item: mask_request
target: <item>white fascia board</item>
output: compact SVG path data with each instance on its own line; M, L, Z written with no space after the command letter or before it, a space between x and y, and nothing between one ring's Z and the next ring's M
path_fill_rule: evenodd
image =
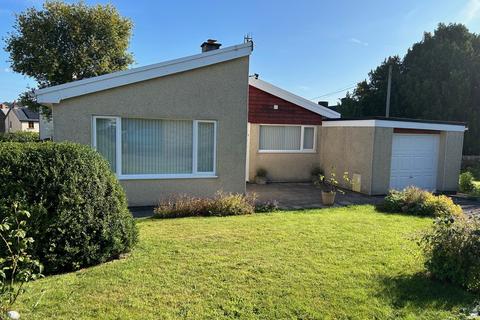
M396 121L372 119L373 120L362 120L326 121L322 122L322 127L381 127L390 128L413 129L431 130L446 131L452 131L463 132L467 130L465 125L447 124L438 123L420 122Z
M287 91L262 80L251 77L249 79L249 84L261 90L266 92L297 105L302 107L308 110L323 116L334 119L340 118L340 113L334 111L328 108L319 105L315 103L304 98Z
M62 100L99 91L165 76L211 65L250 55L253 49L253 44L250 42L242 44L228 47L169 61L112 73L100 76L79 80L64 84L37 90L35 92L38 102L47 105L58 103Z

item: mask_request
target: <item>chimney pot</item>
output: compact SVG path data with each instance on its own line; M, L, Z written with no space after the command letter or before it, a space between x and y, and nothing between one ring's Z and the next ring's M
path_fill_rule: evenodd
M218 41L213 39L208 39L207 41L203 42L201 46L202 50L202 52L207 52L213 50L219 49L221 45L221 44L216 42Z

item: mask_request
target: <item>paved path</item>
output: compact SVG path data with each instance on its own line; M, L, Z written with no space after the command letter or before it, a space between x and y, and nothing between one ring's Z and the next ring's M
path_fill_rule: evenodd
M466 198L467 197L457 196L452 196L453 201L457 204L461 206L463 210L466 214L479 216L480 218L480 201Z
M282 209L291 210L321 208L326 208L321 202L321 189L310 183L272 183L267 185L247 184L247 193L256 193L259 201L275 200L279 202L279 207ZM357 193L347 191L345 194L337 193L335 206L344 206L356 204L377 204L383 200L383 196L369 196ZM462 206L465 213L480 216L480 201L476 201L459 196L452 196L453 201ZM149 217L153 215L153 207L132 207L130 208L135 218Z
M259 201L275 200L279 202L279 208L289 210L296 209L325 208L321 201L321 189L310 183L272 183L267 185L247 184L247 193L256 193ZM384 197L373 197L348 191L344 195L337 191L336 202L335 206L342 206L356 204L375 204L380 202Z

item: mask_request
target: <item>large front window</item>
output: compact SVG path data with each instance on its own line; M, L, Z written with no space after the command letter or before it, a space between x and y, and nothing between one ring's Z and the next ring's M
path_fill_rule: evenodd
M122 179L165 178L181 178L211 176L215 175L215 164L216 122L199 120L167 120L108 117L94 117L94 134L93 145L109 162L113 171Z
M260 125L259 152L315 152L316 134L316 126L287 125Z

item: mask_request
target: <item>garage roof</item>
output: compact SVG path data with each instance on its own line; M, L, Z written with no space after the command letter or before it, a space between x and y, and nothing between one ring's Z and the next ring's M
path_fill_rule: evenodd
M467 131L466 122L441 121L417 119L386 117L370 117L368 118L362 118L350 119L346 118L334 119L328 119L323 122L321 126L330 127L386 127L391 128L414 129L448 131Z

